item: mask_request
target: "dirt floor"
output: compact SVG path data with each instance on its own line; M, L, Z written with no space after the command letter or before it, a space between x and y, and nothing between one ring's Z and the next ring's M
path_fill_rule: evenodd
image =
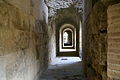
M82 62L80 58L76 57L59 57L61 58L56 58L56 60L49 66L48 70L44 72L44 73L40 78L40 80L85 80L83 73Z

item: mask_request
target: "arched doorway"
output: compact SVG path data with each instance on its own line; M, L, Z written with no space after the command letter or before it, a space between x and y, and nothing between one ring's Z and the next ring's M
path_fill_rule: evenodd
M63 41L62 44L63 42L63 47L72 47L73 45L73 31L72 30L68 28L69 29L65 29L63 32L63 36L62 34L63 38L62 37Z
M58 39L59 43L58 47L59 45L59 49L57 53L57 56L79 56L79 51L77 50L77 46L80 47L78 46L80 45L76 45L77 40L76 39L76 33L77 35L76 27L74 25L70 24L64 24L60 27L59 32L59 38Z

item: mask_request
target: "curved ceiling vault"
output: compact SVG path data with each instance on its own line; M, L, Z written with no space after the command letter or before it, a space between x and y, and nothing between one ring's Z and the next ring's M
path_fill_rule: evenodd
M45 0L46 3L49 9L49 17L56 16L54 15L58 12L56 11L60 9L69 8L71 6L72 6L77 9L78 9L79 14L81 11L82 13L83 4L83 0Z

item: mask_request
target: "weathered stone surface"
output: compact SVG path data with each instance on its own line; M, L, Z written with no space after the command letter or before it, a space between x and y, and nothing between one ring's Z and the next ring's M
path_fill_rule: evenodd
M56 30L55 21L53 20L52 19L50 23L49 21L48 31L49 35L49 50L48 48L49 56L49 62L50 64L54 62L56 55L56 35L55 37L56 33L55 28Z
M109 76L108 80L120 80L120 2L119 4L115 4L108 7L108 12L107 10L108 14L107 12L108 16L108 46L107 59L108 64L107 62L108 69L107 67L108 78Z
M48 42L47 37L48 33L47 35L47 10L48 10L44 2L43 1L35 0L36 1L28 0L23 0L25 1L17 0L0 0L0 80L36 80L38 76L38 73L41 74L47 66L48 58L48 50L47 52L48 47L47 42ZM34 7L33 5L34 3Z
M92 3L91 0L85 0L84 8L83 25L83 55L84 55L83 59L84 63L84 67L86 75L88 78L88 80L107 80L107 78L108 76L110 80L119 80L120 78L117 76L120 76L119 73L119 69L117 65L119 65L119 60L116 60L117 57L117 59L120 57L115 55L119 53L119 30L120 32L119 25L119 14L120 14L118 6L119 7L120 7L118 3L118 5L110 6L108 12L108 18L107 17L107 10L108 6L119 2L118 0L92 0ZM115 59L115 60L113 59L114 57ZM108 39L107 37L108 34ZM108 20L107 22L107 18ZM116 65L113 65L114 64Z
M120 4L114 4L120 2L120 0L46 0L46 4L45 5L44 0L0 0L0 80L37 80L38 76L45 70L49 62L53 61L56 56L56 51L58 51L59 35L59 29L61 25L69 23L75 26L77 31L77 36L79 36L79 32L80 20L83 24L82 26L83 48L83 55L84 67L84 71L88 80L107 80L107 76L108 76L108 80L119 80L120 78L120 54L119 56L120 50L119 51L120 45L120 26L119 28L120 22ZM62 79L73 79L73 78L77 79L78 78L75 74L73 77L67 76L66 76ZM84 2L84 8L83 21L80 14L83 10L82 8ZM48 27L47 28L48 20L48 16L51 17L50 20ZM77 37L77 43L79 43L79 37ZM78 45L77 50L79 53L79 47ZM108 16L108 23L107 20L107 14ZM49 11L47 7L47 5L49 7ZM109 5L113 5L109 7L108 8ZM108 9L108 14L107 11L107 7ZM107 38L108 35L108 40Z
M49 17L51 17L56 16L54 15L58 12L56 11L63 8L70 8L68 7L73 6L77 9L79 9L78 13L79 12L83 12L82 11L83 4L82 6L83 1L81 0L46 0L46 3L49 8Z
M93 7L92 9L92 4L88 5L89 0L87 3L86 1L86 4L85 9L87 10L83 11L88 13L85 13L84 22L83 40L86 40L84 41L83 42L83 52L85 60L85 65L83 66L86 66L85 69L88 79L90 78L90 80L106 80L107 78L107 69L106 71L107 67L107 10L106 8L101 1L96 2ZM91 10L88 10L89 8ZM88 9L86 9L87 7Z

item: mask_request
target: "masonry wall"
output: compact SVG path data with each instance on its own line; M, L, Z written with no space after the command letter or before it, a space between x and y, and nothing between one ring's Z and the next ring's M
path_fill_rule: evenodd
M108 80L120 80L120 2L119 4L115 4L108 7L108 12L107 10L108 18L108 44L107 59L107 66Z
M87 75L87 58L86 57L88 53L88 44L87 46L88 43L87 42L88 38L87 40L88 36L87 34L89 26L87 26L88 22L88 20L90 13L92 9L92 4L91 0L84 0L84 1L83 5L84 3L83 11L83 20L82 25L83 23L82 30L82 50L83 60L83 64L84 68L83 66L86 77Z
M84 18L83 35L83 57L85 72L86 76L88 80L106 80L107 78L107 9L101 1L93 2L96 4L92 4L92 0L89 5L88 3L89 1L86 3L85 4L85 8L84 6L85 11L83 12L86 12L83 18Z
M120 8L119 6L109 7L109 10L108 7L110 5L111 5L115 4L119 2L119 0L92 0L89 5L87 1L87 0L85 1L84 10L85 15L83 17L83 25L84 23L83 30L83 53L84 69L86 76L88 80L107 80L108 76L109 78L110 76L111 80L119 80L120 78L117 78L120 76L119 73L119 67L113 66L113 63L119 65L119 60L117 59L118 60L110 59L114 57L118 58L120 56L115 56L115 54L111 56L109 53L113 53L112 51L114 50L116 52L115 50L119 48L119 43L113 45L114 41L117 40L115 41L119 42L119 38L115 39L112 38L114 38L119 36L119 34L115 34L111 36L111 33L118 32L119 32L119 26L115 27L117 25L119 25L119 8ZM113 42L110 38L109 40L109 37L113 39ZM108 9L108 13L107 14L107 9ZM113 71L116 70L116 72ZM117 20L118 22L116 22ZM112 41L113 43L111 43ZM119 51L118 52L119 54Z
M56 28L54 18L51 18L49 21L48 29L49 37L49 50L48 48L49 52L49 63L51 64L55 63L56 59L55 61L56 55L56 30L55 32Z
M43 0L20 0L0 0L0 80L37 80L38 75L42 73L47 66L48 59L48 55L47 48L48 50L47 41L48 40L47 33L47 8Z

